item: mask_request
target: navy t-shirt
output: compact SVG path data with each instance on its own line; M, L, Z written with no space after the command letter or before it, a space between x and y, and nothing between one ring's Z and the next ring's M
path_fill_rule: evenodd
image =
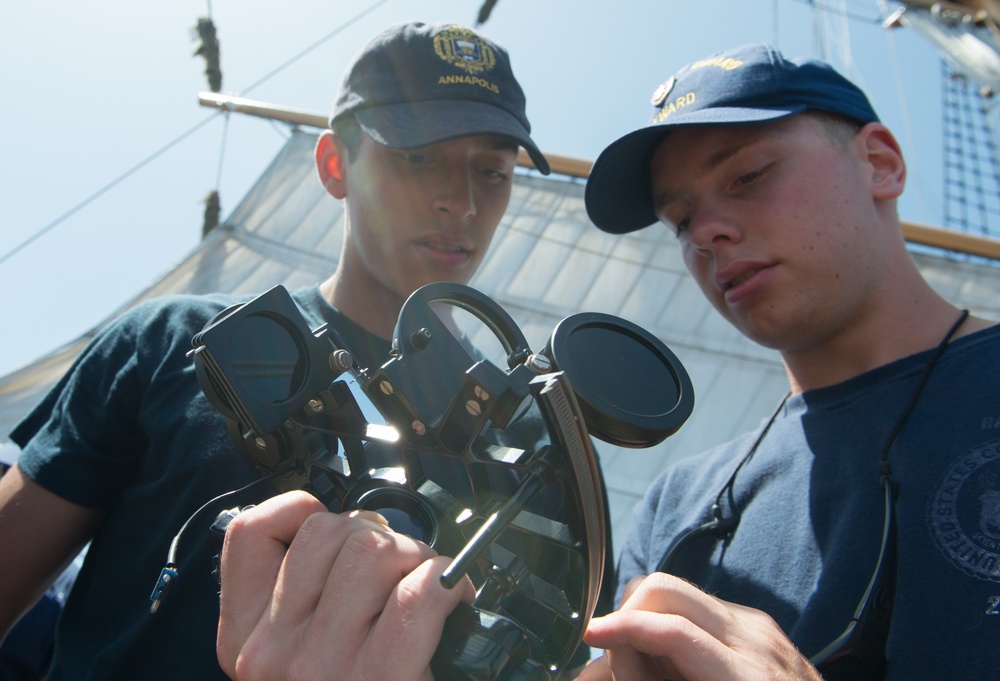
M886 365L840 384L790 397L752 458L739 473L732 493L742 519L730 541L721 543L711 536L689 543L670 570L720 597L769 612L804 654L812 657L846 628L872 574L881 542L884 500L878 466L882 448L906 404L929 357L930 350ZM898 489L896 508L899 530L896 600L887 648L887 679L955 679L994 678L1000 668L1000 365L1000 325L951 342L939 360L888 455ZM709 520L709 507L757 436L754 432L705 454L686 459L662 473L639 506L619 566L618 599L628 579L655 571L674 537ZM725 516L734 513L727 499L722 501Z
M195 511L212 498L255 481L259 477L241 459L230 440L224 418L208 403L196 379L193 361L188 355L192 338L221 310L250 298L211 296L169 296L145 302L118 318L99 334L40 405L10 435L22 448L18 466L39 485L76 504L106 512L106 518L93 540L57 630L55 657L50 681L65 679L227 679L216 662L215 643L219 611L218 586L211 574L211 560L219 545L207 528L217 511L237 505L237 500L211 512L184 535L177 548L178 579L159 611L151 615L149 595L165 562L172 537ZM363 366L388 358L389 342L371 335L340 314L324 300L316 286L292 292L311 329L329 322ZM261 488L256 499L240 499L239 503L255 502L273 493Z

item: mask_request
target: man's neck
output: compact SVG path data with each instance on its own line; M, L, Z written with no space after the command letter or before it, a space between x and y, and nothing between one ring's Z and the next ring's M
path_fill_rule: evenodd
M813 347L782 350L782 356L792 392L796 393L837 384L899 359L936 347L959 318L961 311L932 292L920 299L913 298L907 303L898 303L875 310L861 318L826 343ZM954 340L992 325L991 321L969 316L950 338Z
M340 267L320 285L320 294L341 313L370 333L385 339L391 339L398 317L402 302L383 288L376 286L353 285Z

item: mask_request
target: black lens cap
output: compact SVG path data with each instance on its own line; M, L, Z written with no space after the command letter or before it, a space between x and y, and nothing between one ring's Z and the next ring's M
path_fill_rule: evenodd
M561 370L568 376L590 432L593 436L615 445L634 448L650 447L661 442L679 429L690 415L694 405L694 392L689 376L681 363L665 344L649 332L631 322L608 314L587 312L568 316L556 326L543 353L553 362L555 370Z

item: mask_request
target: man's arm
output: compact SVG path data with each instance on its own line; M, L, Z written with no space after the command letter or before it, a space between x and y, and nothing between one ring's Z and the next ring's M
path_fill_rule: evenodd
M0 554L3 558L3 577L0 581L0 638L5 637L17 621L44 593L54 580L76 556L93 535L103 518L103 513L74 504L48 491L30 479L15 465L0 480Z
M607 649L607 658L594 663L579 676L579 681L598 681L610 679L612 669L616 678L638 681L680 678L690 681L745 681L764 678L780 681L822 681L819 674L799 652L770 616L761 611L727 602L707 594L694 585L671 575L656 573L632 580L626 589L621 608L609 616L593 619L584 638L590 645Z
M341 516L328 512L320 502L305 492L288 492L240 514L228 526L221 562L221 613L217 644L220 663L229 676L240 681L327 678L377 679L389 681L430 681L429 663L439 642L445 619L461 600L471 602L476 594L469 580L452 590L444 589L438 579L451 560L437 556L427 545L392 531L380 515L364 511Z

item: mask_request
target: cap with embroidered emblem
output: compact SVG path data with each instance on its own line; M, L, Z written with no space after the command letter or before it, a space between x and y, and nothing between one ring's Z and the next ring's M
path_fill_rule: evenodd
M494 135L509 139L524 147L537 169L544 174L550 174L549 164L530 136L530 124L527 118L525 96L513 73L506 48L461 25L411 22L394 26L380 33L366 45L347 70L330 118L331 127L344 116L354 116L361 128L377 143L394 149L411 149L469 135Z
M602 230L612 233L627 233L656 223L649 168L653 154L665 136L674 129L685 126L721 126L753 124L781 119L812 109L841 115L863 124L879 120L864 92L827 64L816 60L788 59L771 46L758 44L734 48L684 67L655 89L651 102L655 108L647 125L616 140L600 154L589 175L585 192L586 207L591 220Z

